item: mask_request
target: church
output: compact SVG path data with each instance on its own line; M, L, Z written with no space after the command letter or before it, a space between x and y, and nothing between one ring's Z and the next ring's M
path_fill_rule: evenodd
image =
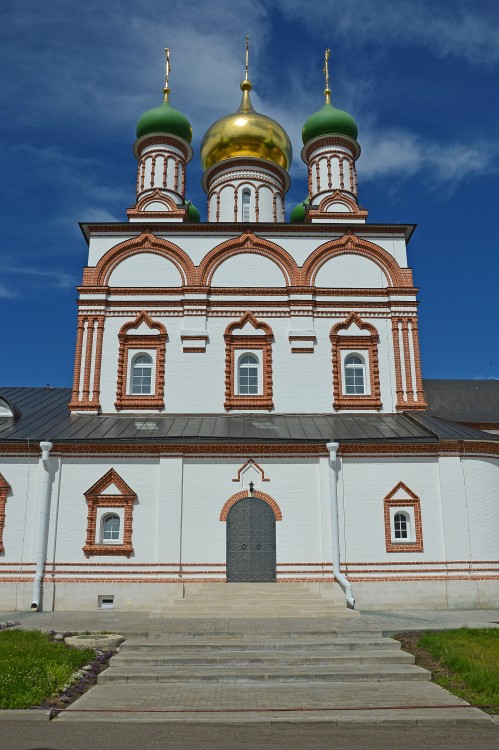
M209 126L199 146L208 216L205 222L186 194L187 167L193 156L191 123L170 102L168 50L163 102L139 117L134 148L137 163L136 197L123 222L81 224L89 255L79 292L73 388L0 388L0 609L5 610L87 610L108 608L165 612L195 584L206 591L215 583L242 586L252 582L299 585L350 609L496 608L499 597L499 391L496 381L423 381L420 360L417 293L407 255L414 225L368 223L368 211L358 203L357 164L361 151L355 119L332 104L326 51L324 105L303 124L303 170L309 192L285 219L285 197L290 185L291 141L282 126L252 107L247 55L240 107Z

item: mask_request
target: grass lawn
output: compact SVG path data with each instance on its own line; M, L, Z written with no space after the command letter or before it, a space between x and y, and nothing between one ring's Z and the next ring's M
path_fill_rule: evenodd
M470 703L477 705L495 707L489 709L489 713L499 713L499 629L486 628L480 629L463 628L459 630L404 634L397 636L404 648L415 654L417 663L431 671L433 680L446 689Z
M48 635L39 631L5 630L0 633L0 709L20 709L38 705L46 698L62 689L76 670L92 661L96 657L93 649L82 650L68 647L62 643L52 641Z

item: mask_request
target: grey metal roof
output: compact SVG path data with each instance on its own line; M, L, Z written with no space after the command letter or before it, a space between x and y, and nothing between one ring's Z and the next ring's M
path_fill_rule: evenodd
M429 414L460 422L481 423L499 423L499 380L424 379L423 383Z
M66 408L72 394L70 388L0 388L0 396L10 404L14 412L14 418L0 418L0 442L37 441L47 439L61 443L115 442L138 443L238 442L323 443L333 438L343 443L404 442L435 443L441 440L483 440L485 433L423 413L365 414L192 414L73 414ZM487 434L486 439L494 440L499 439Z

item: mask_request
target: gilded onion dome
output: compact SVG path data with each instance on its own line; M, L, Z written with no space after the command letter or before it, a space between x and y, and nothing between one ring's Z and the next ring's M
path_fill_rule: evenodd
M202 141L200 150L202 166L204 171L215 164L234 157L263 159L272 162L287 170L291 166L292 156L292 148L290 140L284 129L274 120L255 111L251 103L249 93L252 88L251 82L245 77L240 86L243 93L241 104L237 111L218 120L208 129Z

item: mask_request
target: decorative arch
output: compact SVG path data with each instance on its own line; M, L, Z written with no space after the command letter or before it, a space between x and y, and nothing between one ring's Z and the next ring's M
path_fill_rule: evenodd
M161 190L157 188L140 197L135 207L135 211L140 212L144 212L147 205L153 202L157 201L165 205L164 212L177 212L179 208L173 199Z
M229 324L226 328L224 335L226 346L225 375L225 408L227 412L233 409L248 410L260 409L269 410L273 409L272 360L272 349L273 331L267 323L258 321L252 312L247 311L240 319ZM237 384L237 352L242 350L257 351L260 359L259 365L261 380L261 387L258 395L242 395L238 393ZM263 334L254 333L246 334L233 332L241 329L249 322L255 331L262 330Z
M107 285L110 277L115 268L126 259L136 254L145 252L152 253L162 256L173 263L180 273L183 285L195 283L196 277L195 267L190 258L182 249L173 243L156 237L150 233L144 233L137 237L129 239L115 246L106 252L95 267L85 269L83 284L87 286L103 286Z
M4 553L3 534L5 523L6 508L6 504L7 496L11 490L11 486L0 472L0 553Z
M224 336L232 335L235 330L242 329L249 322L255 330L263 330L265 334L272 336L273 332L270 326L266 323L262 321L258 321L255 315L251 311L247 311L238 321L234 321L226 327Z
M318 220L322 218L344 218L366 219L368 215L367 210L360 208L353 198L337 190L323 198L317 207L313 206L309 207L308 218L310 220L314 219ZM345 212L330 211L330 206L339 203L346 207L349 211Z
M86 542L83 551L86 557L93 555L121 555L129 557L133 554L132 537L132 519L133 505L137 498L136 494L116 471L113 467L84 493L88 508ZM112 509L116 510L121 509L123 525L123 538L121 544L102 544L98 538L97 519L100 509ZM112 486L117 491L107 492Z
M295 260L284 248L266 239L258 237L250 232L244 232L240 237L227 240L218 245L206 254L199 267L199 284L204 285L210 285L213 276L219 265L232 256L243 253L255 253L263 256L274 262L280 269L285 279L287 286L292 286L296 284L299 277L299 270Z
M344 321L340 321L331 328L330 337L332 348L333 394L333 406L336 410L349 409L382 409L378 354L378 345L379 337L377 329L371 324L363 321L356 313L351 313ZM347 394L344 385L344 369L343 364L345 357L351 352L358 352L366 361L368 373L369 391L362 394ZM340 331L347 331L353 323L362 331L359 335L341 335ZM363 331L368 332L363 336Z
M164 409L165 361L167 331L166 327L159 321L153 321L146 311L142 311L135 319L123 325L118 335L119 345L117 383L117 392L115 406L117 410L128 408L135 409ZM142 395L132 394L129 385L130 378L129 374L131 359L130 351L135 349L143 350L153 356L155 377L154 378L154 392L150 395L140 394ZM151 330L158 333L144 334L129 333L143 324Z
M413 288L412 273L410 269L402 269L393 257L381 247L373 243L358 237L350 231L342 237L325 243L309 255L302 268L303 278L306 285L314 285L317 274L320 269L327 261L336 256L351 253L360 255L376 263L384 274L390 287L404 287Z
M227 521L228 514L232 506L236 504L240 500L244 499L248 497L248 493L245 489L239 492L234 494L226 501L221 510L219 520L222 521ZM263 501L270 506L274 514L276 521L282 521L282 513L278 504L271 496L266 493L256 490L254 490L252 496Z

